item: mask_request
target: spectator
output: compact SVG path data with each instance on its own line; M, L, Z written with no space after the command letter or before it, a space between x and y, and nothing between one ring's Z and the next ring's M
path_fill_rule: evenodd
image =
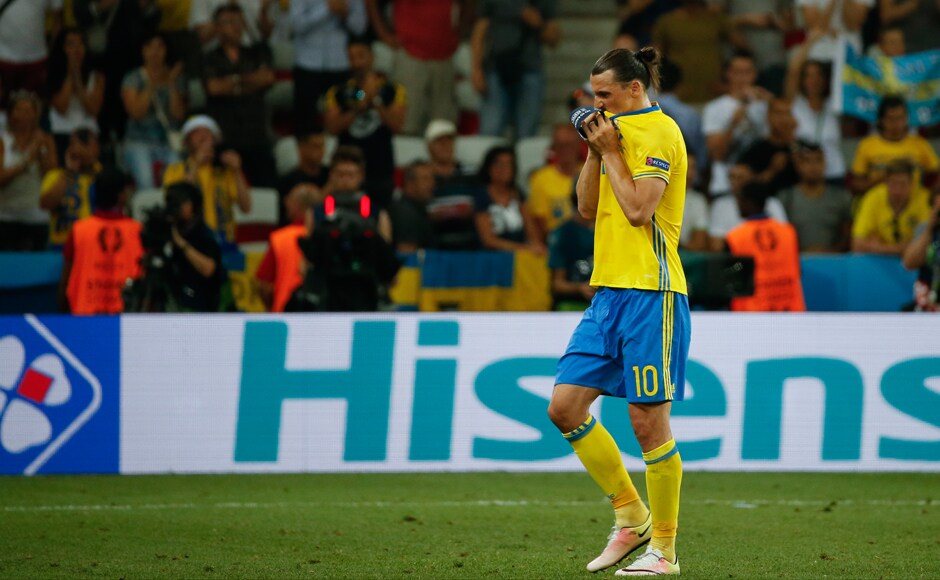
M744 186L753 181L753 173L749 166L742 163L737 163L730 168L729 175L731 193L712 200L709 219L709 227L710 247L712 251L721 251L725 244L725 238L730 231L742 223L744 219L739 210L737 199L741 196ZM781 222L788 222L787 213L777 198L769 197L766 201L765 208L770 217Z
M40 207L50 213L49 244L53 247L61 247L66 241L75 221L92 215L95 194L94 185L96 177L101 170L100 158L100 148L98 136L92 129L82 128L73 132L65 154L65 169L55 168L46 173L42 181L40 203Z
M476 201L476 212L475 219L477 232L484 248L494 250L512 251L526 249L541 255L547 251L540 238L537 226L529 211L516 184L516 161L514 149L506 146L497 146L488 151L479 172L479 179L485 187L485 192Z
M319 101L329 88L345 82L349 76L349 66L347 44L349 37L362 35L366 31L367 21L364 0L290 0L290 19L294 40L295 62L293 73L294 88L295 130L303 132L322 127L319 112Z
M769 136L754 143L742 154L741 161L751 167L754 181L769 184L772 195L784 188L793 186L798 180L792 153L796 146L795 130L796 122L791 112L791 103L783 99L776 98L770 101L767 114L767 123L769 127Z
M727 245L730 252L737 256L751 256L754 260L754 294L749 297L732 298L731 311L754 311L797 312L806 310L801 282L800 261L796 231L790 224L776 220L766 214L765 202L771 192L765 183L753 182L745 185L737 200L740 214L747 220L727 233Z
M53 38L58 35L62 14L62 0L22 0L14 2L3 2L4 8L0 18L0 85L8 95L18 90L25 90L38 94L42 93L46 86L47 63L46 23L49 16Z
M885 96L879 105L877 117L877 133L864 138L859 144L852 165L852 191L858 194L864 193L885 179L886 169L890 162L897 159L905 159L915 167L915 184L923 183L929 187L935 182L940 165L940 160L927 140L909 131L908 112L905 100L898 96Z
M426 161L414 161L406 167L404 173L404 180L401 197L392 202L389 210L394 246L398 252L412 252L432 246L434 234L427 207L434 197L435 181L431 165Z
M867 54L869 57L878 58L885 57L892 58L902 56L906 54L906 46L905 37L903 29L895 25L883 25L879 30L877 43L869 47Z
M825 33L812 48L809 55L810 59L831 63L836 57L836 53L843 41L854 47L855 51L860 54L862 50L861 29L875 0L796 0L807 30L821 30Z
M57 38L53 46L49 64L49 89L50 99L49 124L60 155L64 155L73 131L79 128L90 128L98 132L97 116L101 112L104 99L106 79L102 73L92 68L90 59L87 53L83 34L76 28L65 28Z
M324 121L328 132L339 136L339 144L356 146L364 153L366 176L366 189L379 207L387 207L394 188L394 173L395 167L392 146L392 136L402 131L406 112L405 93L401 86L387 79L384 74L374 70L374 58L370 44L361 39L352 39L348 47L348 59L353 77L344 84L334 86L327 92L324 107Z
M139 188L153 188L159 183L158 174L167 166L178 161L181 148L179 128L186 115L185 81L182 76L183 62L176 62L171 68L166 39L163 34L157 33L143 40L141 51L144 65L126 74L122 84L122 98L128 118L124 143L124 161Z
M561 311L584 310L590 303L597 290L589 284L593 268L593 253L595 220L582 217L578 211L573 211L577 204L576 194L571 194L568 199L572 206L569 217L550 233L548 240L548 265L552 273L552 287L553 309Z
M653 30L653 43L665 58L675 63L682 71L685 81L676 94L685 102L704 103L717 94L721 76L723 45L728 42L740 50L748 47L746 39L735 30L729 17L721 12L709 10L704 0L682 0L681 7L661 17L656 23Z
M300 133L296 135L299 163L298 167L282 177L278 186L278 192L281 201L279 211L279 226L287 226L290 222L289 212L284 212L287 198L296 190L318 191L326 185L329 175L329 167L323 164L326 145L325 133L312 132ZM321 201L324 194L319 196Z
M539 233L539 240L546 241L549 233L570 217L574 209L570 202L574 180L579 174L584 160L582 153L582 141L576 129L569 123L560 123L554 127L550 151L553 162L533 172L529 181L529 193L528 204Z
M168 166L163 179L164 188L183 180L194 185L202 194L199 206L203 212L204 222L220 241L231 244L235 242L235 225L233 205L237 204L240 210L246 213L251 211L252 203L249 189L241 170L241 158L235 150L225 150L217 155L216 148L222 137L221 130L212 118L204 115L197 115L187 120L182 129L186 155L185 160Z
M796 185L781 192L779 198L796 232L801 252L822 253L846 252L850 246L852 218L852 204L851 195L842 186L832 185L825 180L825 154L818 144L802 143L794 155L799 181Z
M679 240L680 248L690 251L707 251L709 247L709 207L707 198L704 194L695 189L694 185L697 179L698 167L697 156L690 152L687 157L687 177L686 182L687 186L682 225Z
M541 106L544 84L542 45L556 47L562 35L555 19L557 0L481 0L480 16L474 27L471 40L472 56L472 84L483 97L480 115L480 133L484 135L500 135L508 127L512 127L515 138L519 139L535 135L541 119Z
M770 81L781 80L786 66L786 52L784 48L784 37L794 26L794 0L720 0L722 4L730 15L735 26L739 28L755 56L755 62L764 79Z
M852 251L857 252L883 254L901 256L912 239L917 226L930 218L929 192L915 180L915 167L901 158L887 164L885 182L875 186L862 197L852 230Z
M796 137L802 141L819 145L823 151L826 164L825 178L833 182L841 182L845 179L846 168L841 146L842 139L838 112L834 108L830 93L830 69L828 64L815 60L808 60L809 51L823 33L817 30L812 33L794 54L790 62L785 83L785 98L792 101L791 111L797 122Z
M214 42L220 40L221 33L215 19L215 15L219 8L226 6L237 6L243 16L243 26L239 41L244 45L249 46L264 42L270 32L271 21L264 18L263 6L270 3L263 0L192 0L189 15L189 27L195 31L200 43L204 46L212 46ZM268 26L262 26L262 22L266 22Z
M657 20L662 16L674 10L680 6L680 0L617 0L618 7L617 16L619 23L617 38L629 36L635 41L636 45L631 48L624 46L615 46L612 48L628 48L633 51L650 44L652 31Z
M908 52L915 53L940 48L940 35L936 34L940 26L940 4L933 0L878 0L878 4L880 20L883 26L895 26L899 28L903 36Z
M482 188L475 175L470 174L457 160L455 154L456 127L449 120L435 119L428 125L425 134L432 172L435 180L435 196L433 202L428 205L429 218L432 223L434 235L434 247L438 249L455 250L465 250L478 249L480 245L475 220L476 199L482 194Z
M222 251L215 234L200 217L206 213L201 206L205 197L194 184L186 181L179 181L166 188L167 207L171 209L171 252L169 260L168 284L172 291L176 309L185 312L216 312L227 308L222 296L222 290L226 275L221 264Z
M220 45L204 55L204 77L207 95L207 112L220 126L227 145L242 157L246 177L254 186L272 187L277 179L268 126L268 114L264 94L274 82L274 73L271 67L271 54L265 45L242 46L241 41L244 28L242 11L236 4L224 4L215 11L214 22Z
M124 312L124 303L122 294L128 280L138 277L140 273L139 263L143 253L140 234L142 226L124 213L130 189L129 178L120 171L109 169L99 174L95 181L94 214L76 221L69 234L63 252L63 266L59 289L59 302L61 311L79 315L114 314Z
M430 122L424 134L432 168L438 187L451 178L466 175L466 170L460 164L455 155L455 144L457 133L456 126L450 121L442 119L435 119Z
M741 154L766 133L768 102L772 96L768 91L754 85L757 73L753 58L749 53L738 52L731 57L726 66L727 93L706 104L703 115L703 131L706 137L709 157L713 162L709 189L711 196L719 196L728 192L730 187L728 168L738 160Z
M656 100L664 112L676 121L685 140L689 153L695 155L704 168L708 166L708 152L706 139L702 129L702 120L699 111L685 103L678 97L677 92L682 83L682 72L676 64L665 59L660 66L660 89Z
M8 126L8 131L0 135L0 251L36 251L45 248L48 238L49 214L40 209L39 203L42 175L58 165L55 142L50 136L39 128L39 119L42 107L40 100L34 93L20 90L11 93Z
M261 262L255 275L260 296L268 310L274 312L283 312L294 292L303 282L302 266L303 255L298 244L299 239L308 235L308 230L305 224L305 217L308 210L318 201L321 193L312 186L308 188L294 188L283 201L285 212L291 223L273 232L269 239L269 246Z
M387 211L370 202L361 203L363 198L371 199L368 190L363 190L367 185L365 178L365 163L363 154L357 146L339 146L332 159L329 178L325 189L327 193L327 199L334 198L334 207L338 198L340 201L358 198L360 210L364 217L373 221L380 236L388 243L392 243L393 235L390 218ZM314 212L314 223L318 223L329 216L331 208L318 206Z
M379 39L395 51L394 77L405 89L409 102L403 132L410 135L419 135L430 120L438 118L456 122L458 113L455 93L455 71L452 60L460 40L460 33L455 23L468 20L470 0L391 0L395 28L393 30L383 17L378 0L366 0L371 23Z
M918 276L914 286L915 304L915 310L926 312L940 312L940 263L940 199L940 194L935 193L933 199L930 215L926 222L920 225L915 233L914 238L905 250L902 256L903 263L906 268L912 270L919 270Z

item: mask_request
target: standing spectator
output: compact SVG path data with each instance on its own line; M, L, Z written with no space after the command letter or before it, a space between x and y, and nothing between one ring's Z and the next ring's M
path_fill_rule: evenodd
M887 164L885 182L877 185L867 192L861 200L852 230L852 250L856 252L885 254L899 256L903 254L908 244L912 239L917 226L930 219L929 192L915 180L915 167L901 158Z
M409 103L404 126L404 133L418 136L431 119L446 119L454 123L457 119L457 105L455 95L455 72L452 59L461 38L457 23L468 19L470 0L392 0L394 30L383 19L378 0L366 0L371 23L379 39L395 51L394 78L405 88Z
M826 163L825 174L826 179L835 182L845 180L846 166L842 151L841 143L842 139L839 116L834 108L830 93L830 69L827 64L816 60L808 60L809 51L823 33L818 30L814 30L793 56L790 62L785 83L785 98L792 100L791 111L797 123L796 136L798 140L819 145L822 149Z
M451 178L466 175L466 170L460 164L456 157L455 148L457 129L453 122L443 119L435 119L430 122L424 134L432 168L438 187Z
M296 137L299 163L298 167L282 177L278 185L278 191L281 202L279 206L279 224L284 227L290 223L290 218L285 205L287 198L296 190L306 190L310 191L319 190L326 185L329 175L329 167L323 164L325 149L325 134L311 131L307 133L298 133Z
M742 193L737 199L740 213L747 220L727 233L727 245L730 252L737 256L751 256L754 260L754 294L749 297L732 298L731 311L771 311L797 312L806 310L802 288L797 235L792 225L774 219L766 213L765 203L770 191L766 184L754 182L744 186Z
M271 233L269 240L269 246L261 262L255 275L260 296L268 310L274 312L283 312L293 293L303 282L302 266L303 262L303 255L298 244L299 239L308 235L308 230L305 224L306 213L313 206L320 194L314 188L293 189L284 200L284 207L290 220L288 224Z
M226 141L226 145L238 153L243 160L245 175L254 186L272 187L277 179L268 126L268 114L264 93L275 81L271 62L271 55L266 45L242 46L241 41L244 28L242 11L237 4L226 4L219 7L214 14L214 21L220 45L206 54L204 60L204 73L207 96L207 113L218 122Z
M241 157L236 151L228 149L217 155L216 148L222 138L221 130L212 118L204 115L197 115L187 120L182 129L186 154L183 161L170 165L164 174L163 183L164 187L183 181L193 184L202 195L199 205L203 212L203 220L220 241L232 245L235 241L235 224L233 207L236 203L240 210L246 213L251 211L252 203L249 189L241 170Z
M128 118L124 144L124 160L138 188L151 188L159 184L159 177L155 173L155 167L160 171L167 166L178 161L181 148L179 128L186 115L185 81L182 77L183 62L176 62L171 68L166 39L163 34L157 33L143 40L142 47L143 65L127 74L122 82L122 97Z
M682 227L680 232L679 243L680 248L690 251L707 251L709 247L709 207L707 198L704 194L695 189L694 185L696 181L698 170L697 156L688 152L687 161L687 172L685 206L684 204Z
M753 179L753 173L749 166L742 163L738 163L730 167L729 176L731 190L730 193L713 199L710 210L709 227L710 247L712 251L721 251L725 244L725 238L730 231L742 223L745 216L741 215L737 200L741 197L744 186L750 183ZM788 221L786 212L779 200L774 197L769 197L766 201L765 208L770 217L782 222Z
M834 253L847 251L850 245L852 218L852 197L843 187L830 184L825 179L825 154L818 144L801 143L795 157L799 181L796 185L781 192L779 198L792 224L796 230L800 251L816 253Z
M555 19L556 0L482 0L480 16L474 27L471 40L472 58L472 80L474 87L484 98L480 113L480 133L484 135L500 135L508 127L513 127L515 139L519 139L535 135L541 119L541 105L544 88L543 58L542 45L556 47L562 34Z
M334 86L327 92L324 107L324 119L327 131L338 136L340 145L355 145L364 153L366 176L366 189L380 207L387 207L394 188L394 159L392 147L392 136L402 131L406 112L405 93L401 86L387 79L384 74L374 70L374 58L370 44L361 39L352 39L348 47L348 58L353 77L344 84Z
M927 140L909 131L908 109L905 100L899 96L885 96L879 105L877 117L877 133L864 138L859 144L852 165L852 191L858 194L864 193L885 179L886 170L891 161L899 159L906 160L915 167L915 180L917 184L923 183L929 187L935 182L940 165L940 159Z
M767 103L772 96L765 90L755 85L757 70L750 53L738 52L731 57L726 67L727 93L706 104L703 115L703 130L706 136L709 158L713 161L709 189L711 196L718 196L729 192L728 168L738 160L743 152L766 133Z
M940 48L940 36L938 32L940 28L940 4L934 0L878 0L878 4L880 19L883 26L896 26L901 30L908 52L915 53Z
M894 25L884 25L879 29L877 43L870 46L867 52L867 56L875 58L887 57L892 58L902 56L907 53L905 37L905 33L901 27Z
M857 53L861 54L862 50L861 30L870 10L875 5L875 0L795 0L800 10L807 30L821 30L825 33L811 49L809 58L829 63L834 60L843 40L848 44L852 45Z
M49 243L51 247L61 247L66 241L75 221L92 215L95 194L93 186L97 176L101 170L100 158L100 148L98 136L92 129L82 128L74 131L65 154L65 168L53 168L43 178L41 190L40 207L50 213Z
M774 98L769 104L767 116L769 135L751 145L741 156L741 162L750 166L754 174L753 181L769 184L772 196L783 188L793 186L798 180L793 158L793 152L796 146L795 130L796 122L791 112L791 104L784 99Z
M618 7L617 16L619 22L617 38L628 36L635 40L636 46L629 49L635 51L641 46L649 46L654 25L660 17L674 10L680 6L680 0L617 0ZM629 48L627 47L615 46L612 48Z
M141 224L124 214L130 188L129 178L120 171L108 169L97 176L95 183L94 214L79 220L72 227L63 250L63 266L59 289L60 309L78 315L115 314L123 312L124 306L122 292L128 280L138 277L140 273L139 263L143 253L140 236Z
M698 110L685 103L678 97L677 92L682 84L682 71L676 64L665 59L660 66L660 72L661 76L659 93L656 100L665 114L675 120L684 138L689 153L695 155L700 164L705 168L708 164L708 152L706 139L702 127L702 120Z
M539 239L546 241L549 233L570 217L573 210L570 198L575 178L579 175L583 163L582 142L576 129L569 123L560 123L554 127L550 150L553 162L535 171L529 180L529 191L528 204L539 231Z
M361 35L366 31L367 21L364 0L290 0L290 20L294 39L295 65L293 72L294 90L294 124L297 131L306 131L322 127L319 110L320 99L330 87L343 83L349 76L349 64L347 52L348 37Z
M263 0L192 0L189 16L189 26L196 34L202 46L212 46L214 42L220 40L220 32L214 16L220 7L227 6L238 6L243 16L243 26L239 41L248 46L263 42L271 31L261 26L263 19L262 7L268 3Z
M682 0L682 7L661 17L653 28L653 43L660 51L664 57L675 63L680 69L685 80L677 94L684 101L694 103L704 103L717 94L721 77L723 45L728 42L740 49L747 49L747 41L735 30L729 17L722 13L710 10L704 0Z
M548 265L552 273L552 287L553 309L561 311L584 310L590 303L597 289L590 285L590 278L593 271L594 233L595 220L582 217L576 209L577 197L575 193L569 196L569 201L572 205L570 216L551 232L548 239Z
M99 128L96 118L101 111L104 100L106 78L102 73L92 68L90 58L87 52L83 34L78 29L66 28L57 37L53 46L49 65L49 91L51 108L49 114L50 129L55 139L60 155L64 155L73 131L79 128L90 128L98 132Z
M62 0L19 0L12 2L3 2L4 9L0 13L0 85L8 95L22 89L38 94L42 93L46 84L47 63L46 22L49 16L53 38L58 35L62 16Z
M927 312L940 312L940 226L940 194L935 193L933 199L930 215L926 222L919 226L912 241L905 250L902 256L903 263L906 268L911 270L918 269L919 273L914 285L915 305L915 310Z
M794 27L794 0L720 0L719 4L723 5L732 18L732 22L738 27L754 53L757 66L763 78L781 80L786 64L786 52L784 48L784 36Z
M476 201L476 228L484 249L511 251L526 249L541 255L547 251L540 237L537 226L526 206L521 193L516 185L516 160L514 151L511 147L499 146L489 150L485 156L478 177L485 187L485 192Z
M428 214L427 206L434 196L435 182L434 176L430 163L423 161L416 161L405 167L402 197L393 201L389 209L394 247L399 252L413 252L432 246L434 232Z
M39 203L42 175L58 165L55 142L50 136L39 128L39 119L42 108L40 99L33 93L19 89L11 94L8 124L8 130L0 136L0 251L36 251L45 248L48 238L48 213L40 209Z

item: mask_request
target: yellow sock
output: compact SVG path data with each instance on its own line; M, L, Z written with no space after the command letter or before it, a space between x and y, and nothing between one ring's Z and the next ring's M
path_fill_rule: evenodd
M616 525L620 527L634 527L643 523L646 519L649 512L641 500L637 491L624 467L619 449L608 432L593 416L589 415L583 424L574 430L563 435L570 444L590 475L611 501L615 511Z
M646 472L647 488L652 516L653 533L650 546L661 551L670 562L676 562L675 541L677 532L680 491L682 475L682 463L674 440L670 438L668 442L648 452L643 453L644 460L647 465Z

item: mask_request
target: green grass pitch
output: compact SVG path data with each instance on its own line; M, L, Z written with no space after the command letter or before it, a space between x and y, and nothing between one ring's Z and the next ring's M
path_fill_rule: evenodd
M592 576L583 566L602 549L612 521L609 505L585 473L528 474L476 473L472 474L410 474L8 477L0 479L0 577L7 578L528 578L613 577L613 569ZM684 578L938 578L940 567L940 474L841 474L687 473L684 479L678 548ZM643 474L633 476L642 489Z

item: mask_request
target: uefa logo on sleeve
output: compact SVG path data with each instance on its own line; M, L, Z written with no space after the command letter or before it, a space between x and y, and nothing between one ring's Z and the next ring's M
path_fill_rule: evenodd
M3 473L35 474L92 418L101 406L102 396L101 381L35 316L27 315L23 317L4 318L0 331L0 466Z

